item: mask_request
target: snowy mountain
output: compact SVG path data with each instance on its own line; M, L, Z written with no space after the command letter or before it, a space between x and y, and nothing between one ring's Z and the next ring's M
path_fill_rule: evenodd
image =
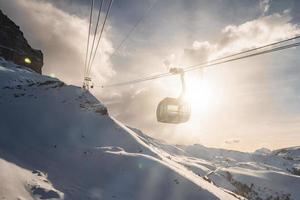
M202 145L171 145L153 138L134 128L127 127L108 115L106 107L90 94L78 87L67 85L57 79L41 75L27 68L0 59L0 180L0 199L68 199L72 200L93 199L151 200L158 199L168 200L199 199L248 199L275 200L300 199L299 187L300 183L300 147L289 148L272 151L262 149L252 153L247 153L206 147Z
M140 136L144 138L154 146L161 151L169 154L170 159L184 166L191 171L209 182L219 187L227 190L251 200L281 200L300 199L300 193L299 189L300 181L300 162L299 158L300 152L300 146L282 149L271 152L264 148L258 150L253 153L247 153L223 149L209 148L199 144L188 146L175 146L164 144L160 141L147 138L141 131L135 130Z
M147 137L143 138L139 135L108 115L105 107L89 93L78 87L67 85L57 79L41 75L31 70L0 59L0 175L1 179L0 194L1 199L89 199L117 199L128 200L141 199L145 200L162 199L180 200L185 199L237 199L229 192L206 181L179 163L169 159L170 155L152 146Z
M270 154L244 153L232 151L213 149L207 149L208 152L214 152L209 159L201 157L202 151L195 146L187 147L189 152L192 152L195 157L210 162L211 169L207 173L205 176L208 180L221 187L225 188L250 199L299 199L300 195L299 189L300 179L294 172L295 168L299 167L299 161L286 159L278 156L273 153ZM197 151L201 151L201 153L197 153Z
M271 152L272 151L266 148L259 148L261 149L257 149L254 153L254 154L261 155L269 155Z

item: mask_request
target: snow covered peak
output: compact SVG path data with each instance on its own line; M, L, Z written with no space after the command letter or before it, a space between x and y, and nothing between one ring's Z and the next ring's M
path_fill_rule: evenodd
M293 160L300 161L300 146L294 146L296 147L292 147L280 149L273 151L273 154L284 158L288 160Z
M262 147L264 148L257 149L254 153L254 154L261 155L269 155L272 151L269 149Z
M7 199L64 199L68 200L95 199L149 200L158 199L170 200L195 199L205 199L209 200L220 199L230 200L237 199L234 193L215 186L172 159L170 154L163 150L166 144L157 143L162 147L158 148L151 145L151 141L157 141L145 135L139 135L108 115L105 106L89 93L78 87L67 85L57 79L41 75L21 66L2 60L0 62L0 175L2 182L0 186L0 196ZM6 172L11 165L11 173Z
M273 199L283 200L290 199L299 199L300 195L299 187L300 181L300 147L295 147L271 151L262 148L254 153L248 153L215 148L209 148L202 145L171 145L148 136L138 129L128 127L109 116L105 106L89 93L78 87L67 85L57 79L41 75L27 68L0 59L0 176L3 184L0 184L0 196L9 199L64 199L68 200L95 199L149 200L158 199L170 200L195 199L223 199L227 200L240 199Z

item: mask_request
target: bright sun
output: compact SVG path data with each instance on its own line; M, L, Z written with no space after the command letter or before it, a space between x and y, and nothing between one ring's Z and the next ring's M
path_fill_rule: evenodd
M206 113L212 111L217 105L220 101L220 96L217 92L216 88L213 84L208 81L204 79L202 80L194 78L192 78L186 80L186 92L185 97L187 101L191 104L192 110L193 113L197 114L197 112Z

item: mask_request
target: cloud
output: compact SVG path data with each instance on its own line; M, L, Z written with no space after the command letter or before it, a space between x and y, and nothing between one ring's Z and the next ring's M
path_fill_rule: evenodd
M259 5L261 10L263 14L263 15L268 12L268 11L270 7L271 0L260 0Z
M295 88L297 75L299 75L299 70L292 73L290 71L299 64L283 58L273 54L266 58L262 57L241 62L231 63L226 67L221 67L206 71L204 78L212 82L219 83L218 87L222 90L223 95L221 100L222 104L218 108L215 115L212 111L205 118L205 120L212 116L210 120L214 123L210 124L208 119L206 123L202 120L199 131L204 130L217 137L225 144L236 144L241 142L237 139L226 139L232 137L230 133L235 132L238 137L244 137L251 140L252 144L269 140L271 138L261 138L258 134L269 133L270 137L275 135L281 138L283 134L291 136L293 132L298 131L298 123L288 124L283 120L298 119L299 113L296 104L299 93L299 89ZM185 62L184 66L198 64L208 60L253 48L266 44L292 37L300 34L300 28L298 24L294 24L289 11L285 11L281 13L276 13L266 16L261 16L255 19L236 25L226 25L220 32L218 41L195 40L189 49L184 50L183 59L188 59L189 63ZM291 59L295 52L291 50L286 53ZM218 127L213 126L218 123Z
M200 42L198 41L194 41L191 49L185 49L184 52L183 62L187 64L188 65L192 65L198 60L199 63L199 60L203 62L207 60L210 54L216 51L216 45L214 45L207 41Z
M54 74L68 83L81 85L83 78L85 53L87 36L88 21L75 15L72 15L54 6L50 3L44 1L32 0L23 1L15 0L5 1L7 0L0 0L1 4L1 9L19 25L32 46L36 48L40 48L44 54L44 63L43 72L46 74ZM112 45L111 43L104 34L100 46L101 56L98 55L92 70L92 76L96 79L101 80L105 80L113 75L114 71L108 57L113 51Z
M176 63L175 65L176 62L175 61L176 56L175 58L175 54L172 54L168 56L163 62L167 69L169 69L173 67L175 67Z
M291 22L292 18L287 10L282 13L277 13L267 16L263 16L251 21L248 21L242 24L238 25L229 25L222 29L219 42L213 43L206 41L194 41L191 48L184 50L184 54L183 59L189 60L188 65L191 63L196 64L202 61L213 58L248 49L257 47L262 45L289 38L294 36L300 34L300 30L299 26Z
M228 140L225 140L224 143L227 144L236 144L240 143L240 140L238 139L232 139Z

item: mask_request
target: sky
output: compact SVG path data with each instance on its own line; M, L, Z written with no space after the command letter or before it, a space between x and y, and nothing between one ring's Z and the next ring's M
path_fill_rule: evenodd
M140 1L131 0L115 0L100 45L91 74L95 87L91 92L108 107L110 115L131 127L135 127L152 136L175 144L191 144L198 143L212 147L251 151L263 147L274 149L290 146L300 145L300 78L299 57L300 49L295 48L200 70L186 74L187 97L192 107L192 115L189 122L178 125L157 123L155 113L158 102L166 97L176 97L180 92L180 79L176 76L143 83L119 87L103 88L98 86L130 80L154 74L168 72L170 67L185 67L225 55L291 37L300 34L300 2L296 0L147 0ZM90 1L74 0L0 0L0 9L17 23L32 46L42 50L44 54L43 74L57 77L69 84L82 85L88 26L88 20ZM134 25L143 16L145 17L119 50L118 46ZM96 1L96 10L100 1ZM105 0L104 7L109 3Z

